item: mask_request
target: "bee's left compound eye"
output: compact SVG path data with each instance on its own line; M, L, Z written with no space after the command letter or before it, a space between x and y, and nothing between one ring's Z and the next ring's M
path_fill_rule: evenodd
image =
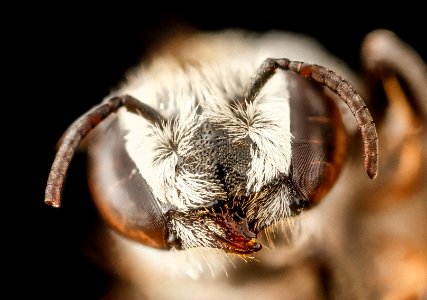
M311 204L316 204L325 194L331 187L338 175L344 160L346 141L346 135L340 114L336 102L316 85L308 81L295 76L289 76L290 86L290 104L292 144L291 172L293 181L296 187ZM293 206L297 210L304 208L304 203L299 203L296 198L297 203L291 203L291 210Z

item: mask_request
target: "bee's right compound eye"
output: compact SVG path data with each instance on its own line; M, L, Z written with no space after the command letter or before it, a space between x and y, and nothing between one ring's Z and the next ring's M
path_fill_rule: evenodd
M168 249L168 237L169 233L166 219L151 191L146 181L137 169L135 163L131 158L125 148L124 132L119 126L117 118L95 138L89 149L89 174L90 186L96 206L105 220L116 230L125 236L155 248Z

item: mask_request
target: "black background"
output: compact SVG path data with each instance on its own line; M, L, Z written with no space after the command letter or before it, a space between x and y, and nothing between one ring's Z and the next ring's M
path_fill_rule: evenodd
M5 24L8 39L3 48L12 52L5 59L13 64L13 68L5 72L11 82L6 89L13 94L2 102L11 108L3 108L4 119L8 118L3 130L8 134L4 145L11 153L4 157L6 165L12 165L4 189L4 202L13 206L4 210L5 229L9 242L4 247L12 251L7 256L5 265L9 265L7 286L13 287L14 298L30 293L33 297L43 296L47 299L96 299L102 296L110 279L98 270L82 251L82 241L91 238L87 231L95 224L96 217L86 185L85 154L78 154L73 161L65 188L63 209L54 209L43 204L44 187L55 151L55 144L67 126L81 114L100 101L118 82L127 68L136 63L146 47L147 37L152 37L154 30L168 29L175 24L187 24L203 30L217 30L229 27L236 27L259 31L278 29L306 33L317 38L331 51L346 61L355 69L359 69L359 46L365 34L376 28L387 28L394 31L417 49L426 59L425 30L425 20L415 15L421 9L414 7L388 7L385 11L353 3L342 9L323 7L310 8L310 4L306 3L300 7L275 7L260 3L249 13L238 10L230 11L225 7L217 7L212 3L206 3L195 13L185 10L164 12L165 7L158 4L153 7L100 6L95 8L71 6L58 7L53 5L17 8L11 21Z

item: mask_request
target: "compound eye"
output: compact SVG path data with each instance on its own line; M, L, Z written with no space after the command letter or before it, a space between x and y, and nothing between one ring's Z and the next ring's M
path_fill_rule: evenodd
M146 181L141 175L125 148L124 132L119 126L117 118L95 136L89 148L89 166L90 186L95 203L100 213L108 225L125 236L148 246L163 249L168 249L168 227L164 216Z
M291 160L293 180L296 186L303 195L313 204L318 203L334 183L341 169L343 164L346 145L346 136L341 116L336 103L332 98L328 96L320 86L312 82L293 75L289 73L291 124L291 132L293 136L292 149L292 162Z

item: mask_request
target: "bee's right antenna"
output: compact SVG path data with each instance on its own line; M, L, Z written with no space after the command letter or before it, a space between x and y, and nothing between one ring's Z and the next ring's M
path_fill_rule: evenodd
M121 107L125 107L130 112L140 115L152 123L161 127L166 122L161 115L152 108L129 95L118 97L114 97L94 107L79 118L67 129L61 141L60 146L56 154L48 179L45 192L45 203L58 208L61 204L61 193L66 174L73 156L80 143L89 132L111 114L115 112Z

